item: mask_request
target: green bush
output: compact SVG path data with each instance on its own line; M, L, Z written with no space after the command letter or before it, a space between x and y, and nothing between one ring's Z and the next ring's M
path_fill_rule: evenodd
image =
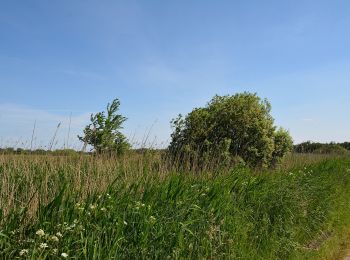
M339 145L335 144L328 144L330 145L326 145L322 146L314 151L314 153L319 154L331 154L344 155L349 154L349 151L343 147Z
M270 113L271 109L271 105L266 99L262 100L255 94L244 92L244 93L228 96L216 96L203 108L196 108L185 117L179 116L171 122L174 129L169 149L170 155L178 157L182 163L185 158L189 158L191 162L196 159L202 163L216 158L220 161L225 161L239 157L243 159L248 165L256 167L266 167L274 165L289 151L292 149L292 140L288 132L282 129L277 131L274 125L274 121Z

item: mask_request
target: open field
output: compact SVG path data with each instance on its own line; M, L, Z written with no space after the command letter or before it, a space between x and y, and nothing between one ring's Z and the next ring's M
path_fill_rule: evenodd
M252 171L243 167L203 173L180 172L166 165L158 154L145 153L119 158L109 158L86 156L0 155L0 259L10 259L21 257L31 259L69 257L92 259L125 258L224 258L245 259L336 258L347 245L350 227L350 158L309 155L290 155L277 170L264 172Z

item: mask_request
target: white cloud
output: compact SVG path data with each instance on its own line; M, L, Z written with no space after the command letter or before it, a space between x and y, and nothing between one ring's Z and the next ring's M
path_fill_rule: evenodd
M2 127L0 134L1 139L0 146L16 146L29 148L31 142L34 125L35 122L35 131L33 143L36 148L40 147L47 148L55 133L58 125L60 123L55 140L55 148L63 148L67 141L69 131L69 138L68 142L72 148L78 148L80 145L76 136L81 133L83 128L89 121L90 113L78 113L73 111L70 124L70 114L69 110L55 110L55 114L53 110L43 110L30 108L12 104L0 104L0 123Z

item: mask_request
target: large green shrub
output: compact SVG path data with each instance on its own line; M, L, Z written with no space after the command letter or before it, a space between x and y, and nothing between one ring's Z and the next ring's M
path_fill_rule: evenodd
M288 132L282 129L277 131L274 125L274 121L270 113L271 109L271 105L267 100L263 100L255 94L245 92L229 96L216 96L203 108L196 108L185 117L180 115L172 121L173 130L172 139L169 148L170 154L181 159L188 158L192 160L195 158L201 161L216 159L222 160L242 158L245 162L251 166L266 167L276 164L286 153L292 149L292 140Z

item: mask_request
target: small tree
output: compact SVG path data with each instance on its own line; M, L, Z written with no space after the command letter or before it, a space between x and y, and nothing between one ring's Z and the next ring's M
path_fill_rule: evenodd
M270 113L271 109L270 103L266 100L262 100L255 94L245 92L231 96L216 96L203 108L196 108L185 117L180 116L172 121L173 128L172 139L169 148L170 154L175 156L180 159L186 157L190 159L194 158L201 161L216 159L220 161L229 157L238 159L241 158L247 163L252 166L267 167L276 164L292 147L292 140L287 131L283 130L276 131L273 118Z
M96 114L91 114L90 121L91 119L91 123L85 127L84 132L84 136L78 136L79 140L81 140L86 145L88 144L94 147L95 151L98 153L104 153L104 152L121 154L130 148L130 144L127 142L126 137L118 130L122 129L122 123L128 119L117 113L119 109L120 103L119 99L114 99L112 103L107 105L107 109L106 114L104 111Z

